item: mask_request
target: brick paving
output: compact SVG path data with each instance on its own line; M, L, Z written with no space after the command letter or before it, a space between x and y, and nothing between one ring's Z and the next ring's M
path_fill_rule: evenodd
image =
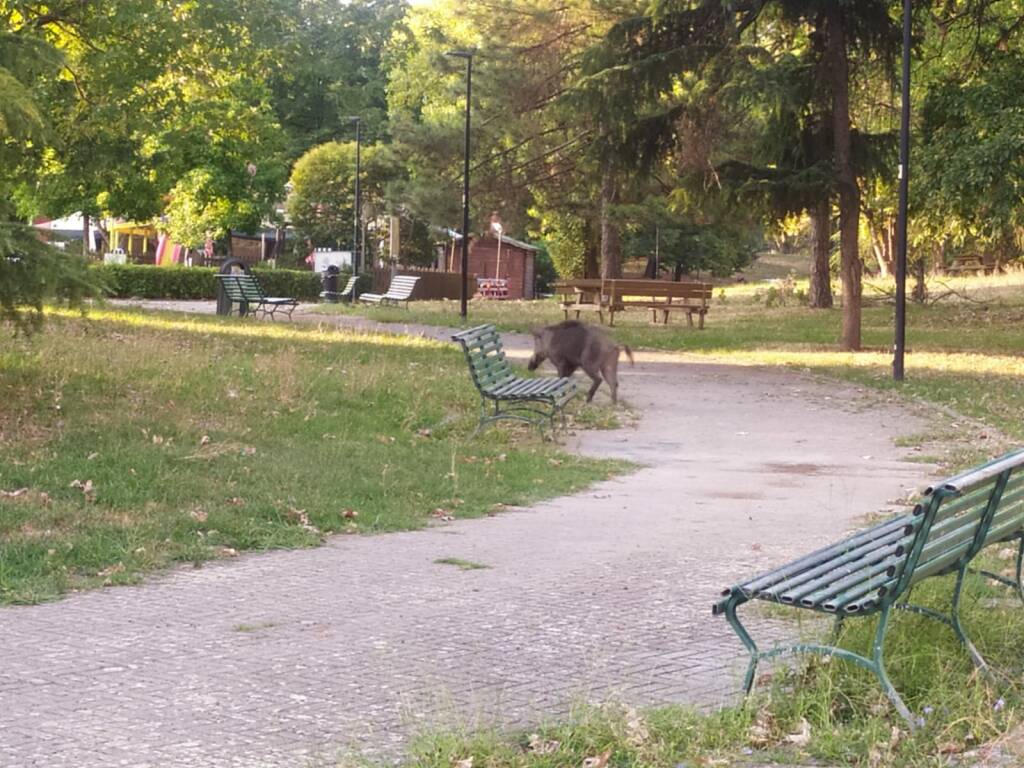
M903 462L891 438L921 429L916 415L862 392L780 371L689 363L653 353L623 370L621 394L642 416L636 427L580 435L577 448L589 454L630 458L645 467L578 494L480 520L460 521L417 532L371 537L338 537L316 550L271 552L155 576L141 586L76 594L57 603L0 610L0 766L49 768L333 766L338 756L353 753L384 760L401 759L412 736L424 729L481 724L524 725L564 713L574 702L614 700L638 704L681 703L711 707L734 698L742 665L741 646L708 608L718 589L743 574L805 551L925 483L929 468ZM454 556L489 565L487 570L463 571L433 561ZM750 623L775 635L799 630L760 618Z

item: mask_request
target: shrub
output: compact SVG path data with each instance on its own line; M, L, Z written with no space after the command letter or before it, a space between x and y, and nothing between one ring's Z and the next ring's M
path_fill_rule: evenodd
M108 295L115 298L174 299L189 300L215 299L217 294L217 269L210 267L161 267L129 264L125 265L93 265L90 270L107 288ZM321 289L320 275L307 271L257 268L253 271L267 295L294 297L301 300L316 300Z

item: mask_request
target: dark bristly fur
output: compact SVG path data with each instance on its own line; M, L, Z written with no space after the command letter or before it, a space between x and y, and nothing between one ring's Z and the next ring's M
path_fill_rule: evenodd
M534 370L546 360L550 360L561 378L570 376L581 367L593 382L586 399L590 403L603 378L609 387L613 403L617 403L617 370L620 351L624 351L632 364L634 359L629 346L619 346L601 329L578 321L568 320L556 325L534 329L535 351L528 364L530 371Z

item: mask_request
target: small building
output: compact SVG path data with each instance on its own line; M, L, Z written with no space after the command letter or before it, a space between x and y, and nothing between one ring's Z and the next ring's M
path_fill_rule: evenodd
M489 233L471 241L469 252L469 274L475 274L478 280L495 278L507 280L507 299L535 299L535 258L538 248L506 236Z

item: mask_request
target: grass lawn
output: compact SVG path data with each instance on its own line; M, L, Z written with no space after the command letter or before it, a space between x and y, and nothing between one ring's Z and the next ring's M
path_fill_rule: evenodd
M416 339L320 330L310 326L95 310L84 320L71 314L52 314L44 332L30 340L2 338L0 353L0 603L35 603L78 588L135 582L144 572L178 562L197 563L247 550L316 545L329 533L368 533L417 528L441 518L481 516L499 508L571 492L624 466L566 455L529 432L492 429L470 442L466 438L476 424L478 402L460 353L453 347Z
M908 312L907 381L897 389L904 394L950 408L999 428L1012 438L1024 438L1024 294L1024 273L1002 276L935 281L929 288L937 296L951 288L963 295L928 305L910 305ZM869 298L863 314L863 352L852 354L835 351L841 322L840 310L810 310L792 298L783 306L765 306L766 285L744 284L718 290L704 331L697 331L678 321L667 327L651 325L640 310L618 314L612 334L621 342L635 348L682 352L731 363L792 366L888 390L896 389L891 381L891 349L893 334L893 307L883 299L890 285L868 282L864 295ZM503 330L520 331L562 320L562 313L553 301L477 301L470 304L469 324L493 323ZM380 320L459 326L458 302L413 302L409 309L328 305L318 309L326 313L359 314Z

